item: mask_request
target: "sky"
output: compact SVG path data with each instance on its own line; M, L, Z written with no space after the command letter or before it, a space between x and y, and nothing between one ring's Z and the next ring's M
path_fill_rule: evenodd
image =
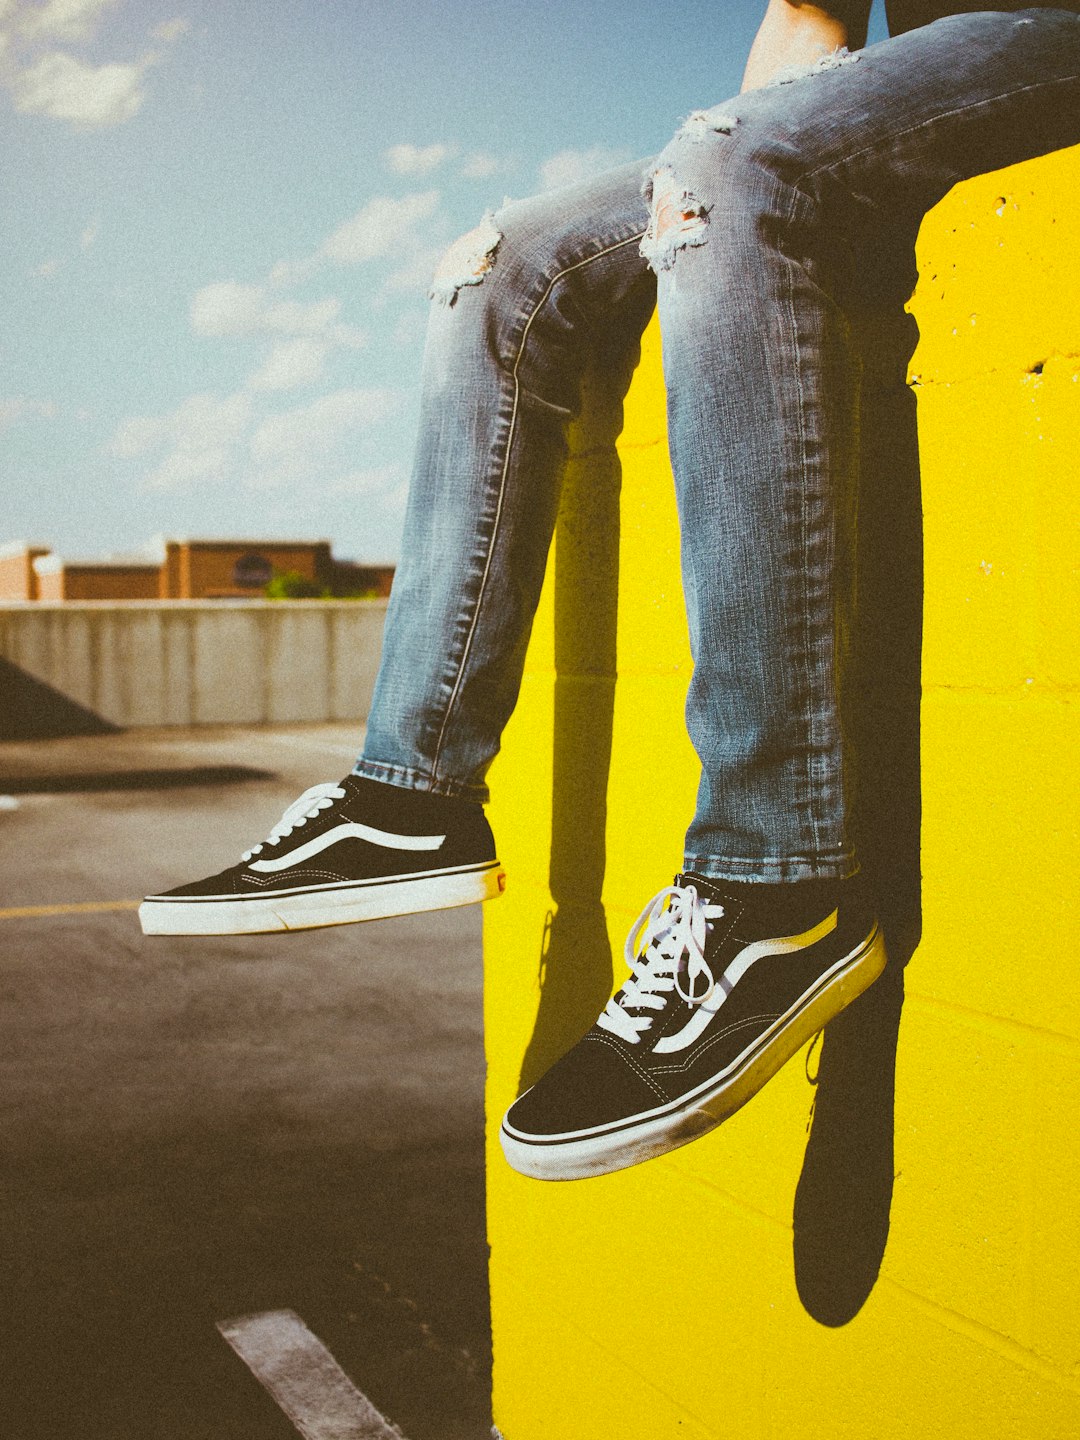
M0 140L4 201L0 215L0 542L41 542L68 559L153 551L160 538L330 538L337 556L370 561L396 560L415 428L429 277L443 248L497 205L657 151L686 114L734 94L764 0L468 0L0 0Z

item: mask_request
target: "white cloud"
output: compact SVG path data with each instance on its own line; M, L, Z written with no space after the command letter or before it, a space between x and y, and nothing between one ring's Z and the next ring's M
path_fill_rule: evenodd
M251 392L241 391L225 396L206 393L191 396L164 415L131 417L118 426L107 449L114 458L145 463L144 487L159 491L184 491L199 486L233 486L243 490L264 491L294 486L297 497L310 492L313 485L326 485L323 471L339 444L378 425L400 408L401 391L383 389L344 389L260 418ZM402 478L392 466L384 475L374 474L369 483L385 495L395 495Z
M275 333L298 336L326 334L336 321L342 302L334 297L306 304L295 301L272 301L263 286L226 281L204 286L193 297L190 315L192 327L196 334L209 337L251 336L268 333Z
M317 255L299 261L283 260L278 262L272 267L268 281L273 288L282 289L296 283L300 283L314 272L318 264Z
M67 254L50 256L31 268L28 273L32 278L50 279L69 264L74 254L73 250ZM101 225L100 217L93 217L80 233L78 240L79 249L84 252L92 248L99 236Z
M0 34L0 54L10 43L18 58L7 65L1 82L10 90L17 111L67 121L77 128L98 129L122 124L138 113L146 99L144 83L147 72L163 58L160 50L151 50L135 61L90 64L54 46L84 42L96 36L102 19L120 0L46 0L45 4L19 6L0 0L0 23L13 21L8 34ZM159 25L151 32L156 40L170 45L189 29L189 21L179 18Z
M28 401L23 397L13 397L6 399L0 399L0 430L5 429L20 419L26 412Z
M302 259L279 261L269 275L269 285L278 290L306 281L326 262L342 265L356 265L392 256L402 268L400 278L391 283L391 289L412 286L416 266L428 267L428 258L417 259L418 254L426 257L430 248L427 243L433 228L441 228L433 218L439 208L440 194L437 189L396 196L377 196L334 230L314 253ZM340 335L338 344L350 344L346 335ZM430 267L423 283L430 279Z
M360 349L367 341L366 332L338 320L342 302L336 296L309 303L272 299L263 286L227 281L205 286L194 295L189 314L194 333L209 338L255 338L268 335L279 340L260 367L251 377L247 385L255 390L276 390L314 383L321 377L326 359L333 348Z
M388 335L390 343L397 349L409 349L421 344L427 331L428 319L427 308L409 307L402 310Z
M223 397L208 393L191 395L173 411L161 416L129 418L118 427L108 448L113 456L124 459L138 459L165 448L166 452L145 478L149 488L161 490L187 489L195 484L228 479L235 465L236 448L250 429L253 403L247 394L239 392Z
M162 491L186 490L197 484L209 482L222 483L229 478L232 469L233 453L227 448L222 446L192 449L177 449L171 452L146 477L147 488Z
M358 548L369 557L393 555L399 551L402 523L408 496L408 479L405 467L397 462L354 471L343 475L325 486L319 498L320 510L361 518L363 538Z
M151 61L93 66L62 53L53 51L14 77L11 83L16 107L22 113L39 114L68 121L81 128L103 128L123 123L138 112L146 97L142 82Z
M393 172L400 174L426 174L438 167L452 154L452 148L444 144L434 144L424 147L420 147L407 143L402 143L390 147L384 154L384 161Z
M327 495L360 496L367 498L384 498L398 490L407 480L405 469L400 464L392 463L349 473L330 483L326 488Z
M408 479L404 479L381 497L381 508L386 515L394 517L403 517L408 500L409 488Z
M251 454L258 464L279 464L330 452L349 433L375 425L392 414L398 407L400 397L395 390L383 389L345 389L325 395L310 403L266 418L257 428L251 439Z
M190 313L191 327L196 334L215 337L258 334L262 327L262 318L266 304L265 293L260 286L229 281L204 286L193 297Z
M419 248L388 276L384 283L387 290L396 291L414 291L426 296L429 291L434 273L442 252L440 248L423 246Z
M278 342L272 349L259 369L249 378L248 385L250 389L268 391L286 390L314 384L321 378L331 346L327 341L302 336Z
M243 437L251 418L251 402L244 393L236 393L222 398L208 392L191 396L180 405L169 419L176 442L188 449L205 449L234 443Z
M581 150L567 149L559 152L541 164L539 172L542 191L547 191L582 182L628 161L633 158L630 151L601 146Z
M0 398L0 431L22 420L33 418L54 418L58 412L54 402L29 400L25 395L7 398Z
M341 310L341 300L335 297L327 297L320 301L308 303L293 301L284 301L268 304L262 318L263 329L290 335L325 334L332 326Z
M191 27L191 23L188 19L179 17L172 20L163 22L154 28L152 32L153 37L165 43L173 43L189 31Z
M169 432L169 420L167 416L155 417L132 417L122 422L114 434L108 448L109 453L117 458L132 459L140 457L163 443Z
M320 257L342 264L357 264L399 252L401 246L416 237L422 223L433 215L439 203L439 192L432 190L408 194L399 198L376 197L349 220L340 225L325 241L319 252Z
M500 162L493 156L486 152L480 151L467 156L462 165L460 172L463 178L477 180L487 179L496 174L502 168Z
M368 334L361 328L342 323L334 326L331 332L331 337L335 345L349 349L360 349L368 343Z
M42 6L22 9L19 18L21 31L29 37L46 36L52 39L79 41L88 39L95 33L98 23L105 11L115 7L119 0L49 0Z

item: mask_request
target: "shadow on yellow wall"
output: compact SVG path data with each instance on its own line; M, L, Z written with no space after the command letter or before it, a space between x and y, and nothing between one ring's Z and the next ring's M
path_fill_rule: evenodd
M824 1036L817 1068L813 1117L794 1209L794 1259L798 1292L808 1313L825 1325L841 1325L856 1315L876 1281L887 1238L893 1174L893 1103L896 1042L903 996L902 971L919 940L919 695L922 586L921 513L915 399L905 379L916 336L914 322L895 307L887 316L868 315L861 423L863 438L859 503L858 630L853 639L847 722L859 758L858 845L863 870L871 878L890 944L890 970ZM610 996L621 959L614 965L604 904L608 789L617 667L621 464L615 443L622 427L622 400L638 356L608 352L599 353L586 383L586 402L572 434L555 542L552 815L549 885L552 902L540 940L538 1012L520 1070L519 1092L528 1088L588 1029ZM663 776L643 777L663 794Z
M874 892L889 948L889 967L877 983L824 1031L816 1074L812 1122L794 1203L793 1240L796 1286L806 1311L824 1325L844 1325L858 1312L876 1282L887 1241L894 1169L894 1107L896 1047L903 997L903 972L921 936L920 829L921 804L919 727L923 581L921 493L915 398L905 379L918 336L914 322L897 307L864 315L859 345L864 358L860 419L856 625L845 721L857 759L856 850Z
M548 881L553 908L546 914L540 949L540 1000L535 1025L520 1068L519 1093L530 1087L591 1025L613 992L614 970L602 894L606 863L607 788L611 758L615 695L619 573L621 462L614 444L622 429L623 400L640 353L598 348L586 377L582 412L570 430L570 460L565 471L555 538L552 830Z
M1079 148L960 186L923 224L915 310L925 333L914 365L926 506L925 637L921 637L923 568L914 402L901 371L915 331L896 311L867 368L863 397L858 630L847 720L861 755L858 847L885 920L892 961L884 976L748 1106L711 1136L646 1165L571 1185L540 1184L507 1168L496 1135L504 1106L591 1024L623 964L612 957L643 899L676 869L697 767L679 712L691 665L677 578L677 530L665 444L657 327L647 327L615 459L614 424L580 428L519 705L493 775L492 817L510 879L506 899L485 912L489 1199L496 1423L514 1440L581 1434L740 1440L993 1435L1077 1434L1079 1347L1075 1116L1080 1105L1080 998L1073 952L1060 939L1075 928L1077 646L1063 618L1077 607L1075 455L1080 426Z

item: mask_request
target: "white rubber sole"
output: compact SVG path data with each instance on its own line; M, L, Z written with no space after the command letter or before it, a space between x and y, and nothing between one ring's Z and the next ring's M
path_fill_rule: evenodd
M711 1131L745 1104L807 1041L877 979L885 967L887 957L882 933L877 928L857 948L838 961L830 977L814 992L810 1000L779 1019L720 1076L706 1086L619 1127L609 1127L562 1136L531 1137L514 1130L504 1117L499 1137L506 1159L515 1170L534 1178L553 1181L585 1178L616 1171L671 1151Z
M339 888L327 888L254 898L169 900L149 897L139 906L139 917L144 935L228 935L264 933L331 926L479 903L500 896L505 888L505 872L496 861L485 867Z

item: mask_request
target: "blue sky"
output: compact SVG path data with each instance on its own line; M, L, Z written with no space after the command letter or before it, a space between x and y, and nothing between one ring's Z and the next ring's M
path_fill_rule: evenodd
M733 94L760 14L760 0L608 0L442 0L0 0L0 130L5 182L0 228L4 325L0 328L0 541L40 540L69 557L135 552L159 535L330 538L340 556L395 559L415 420L428 279L441 248L507 195L521 196L657 150L686 112Z

